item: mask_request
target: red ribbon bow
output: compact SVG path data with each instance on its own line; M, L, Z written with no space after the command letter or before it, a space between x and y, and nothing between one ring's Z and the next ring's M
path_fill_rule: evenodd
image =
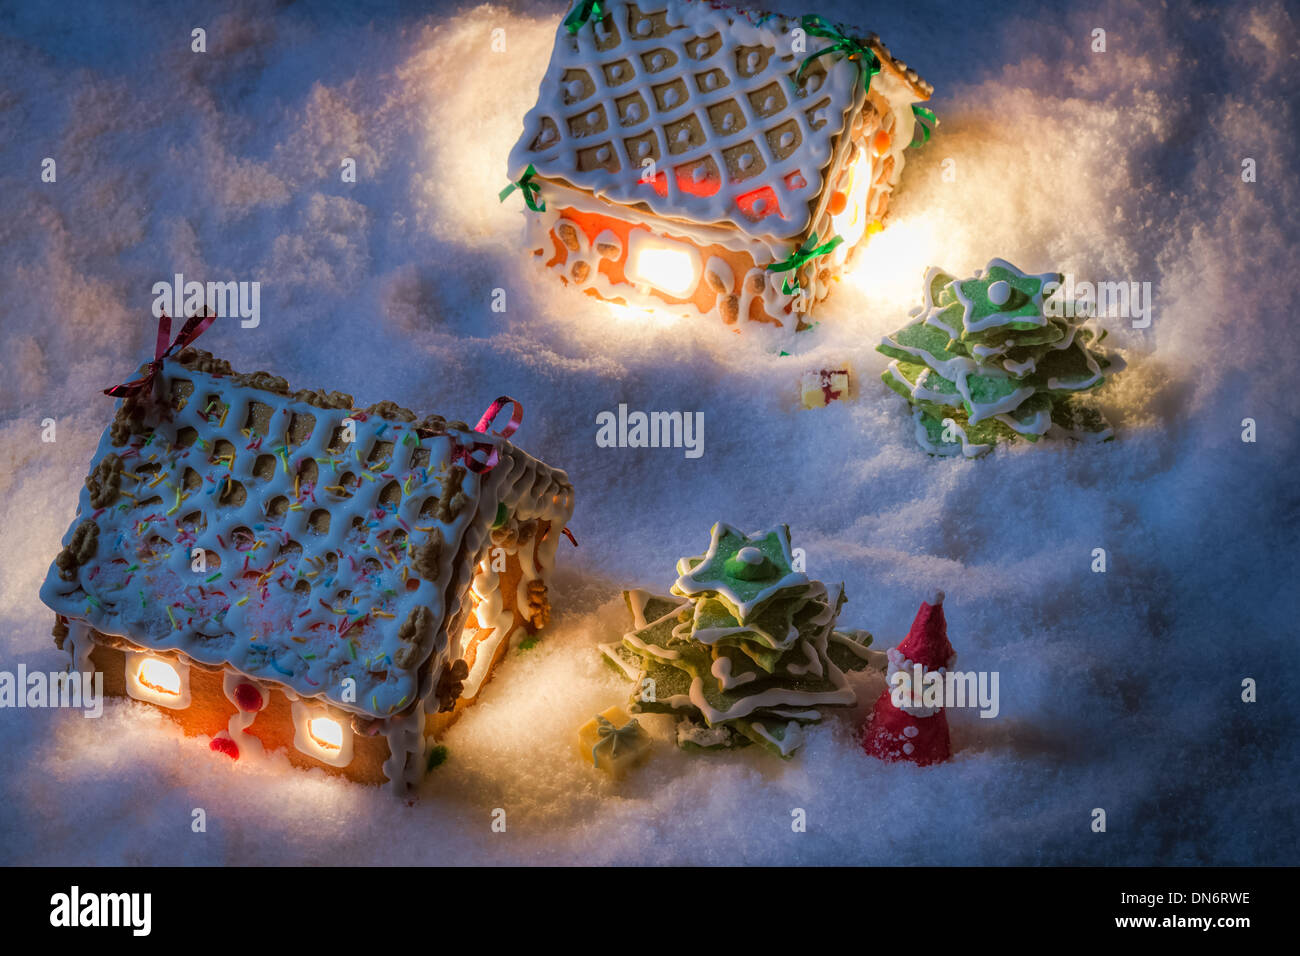
M520 402L508 396L500 396L490 404L474 428L476 432L485 433L507 404L513 405L513 411L506 425L501 431L492 433L503 439L509 438L519 427L522 421L523 410ZM483 474L489 471L499 463L499 449L496 444L484 442L476 442L470 447L462 450L461 455L468 469L478 474ZM481 450L488 451L487 460L481 461L472 457L473 453Z
M217 315L193 316L187 320L174 341L168 344L171 328L171 319L164 311L159 317L154 359L140 378L105 389L104 394L114 397L132 397L152 388L164 360L196 340L216 319Z

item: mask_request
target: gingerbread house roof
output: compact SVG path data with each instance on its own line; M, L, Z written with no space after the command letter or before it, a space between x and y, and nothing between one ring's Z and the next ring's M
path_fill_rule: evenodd
M561 22L536 106L525 117L524 132L509 157L510 179L517 180L531 163L539 177L666 218L692 223L729 225L756 239L790 240L806 233L848 115L864 98L858 65L834 54L811 61L800 84L794 77L806 55L831 44L826 38L806 36L807 53L793 54L791 33L801 22L780 15L751 13L700 0L612 0L604 5L605 17L586 23L573 35ZM870 34L865 40L882 60L881 84L892 84L912 102L928 98L932 89ZM646 175L645 161L654 161L654 176Z
M155 390L161 401L125 398L95 452L72 525L40 591L43 601L58 613L147 650L180 652L200 665L223 666L373 718L406 713L429 694L448 659L449 634L457 635L468 612L466 593L499 514L551 520L555 538L572 511L572 489L564 472L548 467L499 437L433 416L422 418L388 401L360 410L346 393L291 392L284 380L265 373L242 375L206 353L189 348L162 363ZM481 462L490 447L499 453L496 465L482 474L465 465L471 453Z

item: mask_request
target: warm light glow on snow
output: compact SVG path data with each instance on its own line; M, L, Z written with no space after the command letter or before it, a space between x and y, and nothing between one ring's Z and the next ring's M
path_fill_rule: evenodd
M618 303L605 303L611 315L619 321L634 322L641 324L667 325L676 322L679 317L667 303L657 309L649 309Z
M863 249L853 270L845 275L845 280L858 286L866 292L893 302L916 305L922 276L929 265L935 261L937 238L931 221L925 216L891 222L883 231L873 235Z

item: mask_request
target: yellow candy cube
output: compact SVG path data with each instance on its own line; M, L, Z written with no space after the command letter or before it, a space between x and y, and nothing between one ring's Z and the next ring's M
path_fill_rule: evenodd
M627 770L641 762L649 751L651 738L635 719L631 719L620 707L613 706L578 728L578 750L584 760L597 768L608 771L615 779L620 778Z
M806 372L800 382L802 406L806 409L827 406L831 401L845 400L851 397L851 384L849 369L825 369Z

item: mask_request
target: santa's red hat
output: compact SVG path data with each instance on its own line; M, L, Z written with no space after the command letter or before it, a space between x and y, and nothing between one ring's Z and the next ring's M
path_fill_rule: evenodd
M942 591L937 591L929 601L923 602L917 613L907 637L898 645L897 650L901 657L913 663L921 665L928 670L951 666L955 653L948 639L943 605L944 595Z

